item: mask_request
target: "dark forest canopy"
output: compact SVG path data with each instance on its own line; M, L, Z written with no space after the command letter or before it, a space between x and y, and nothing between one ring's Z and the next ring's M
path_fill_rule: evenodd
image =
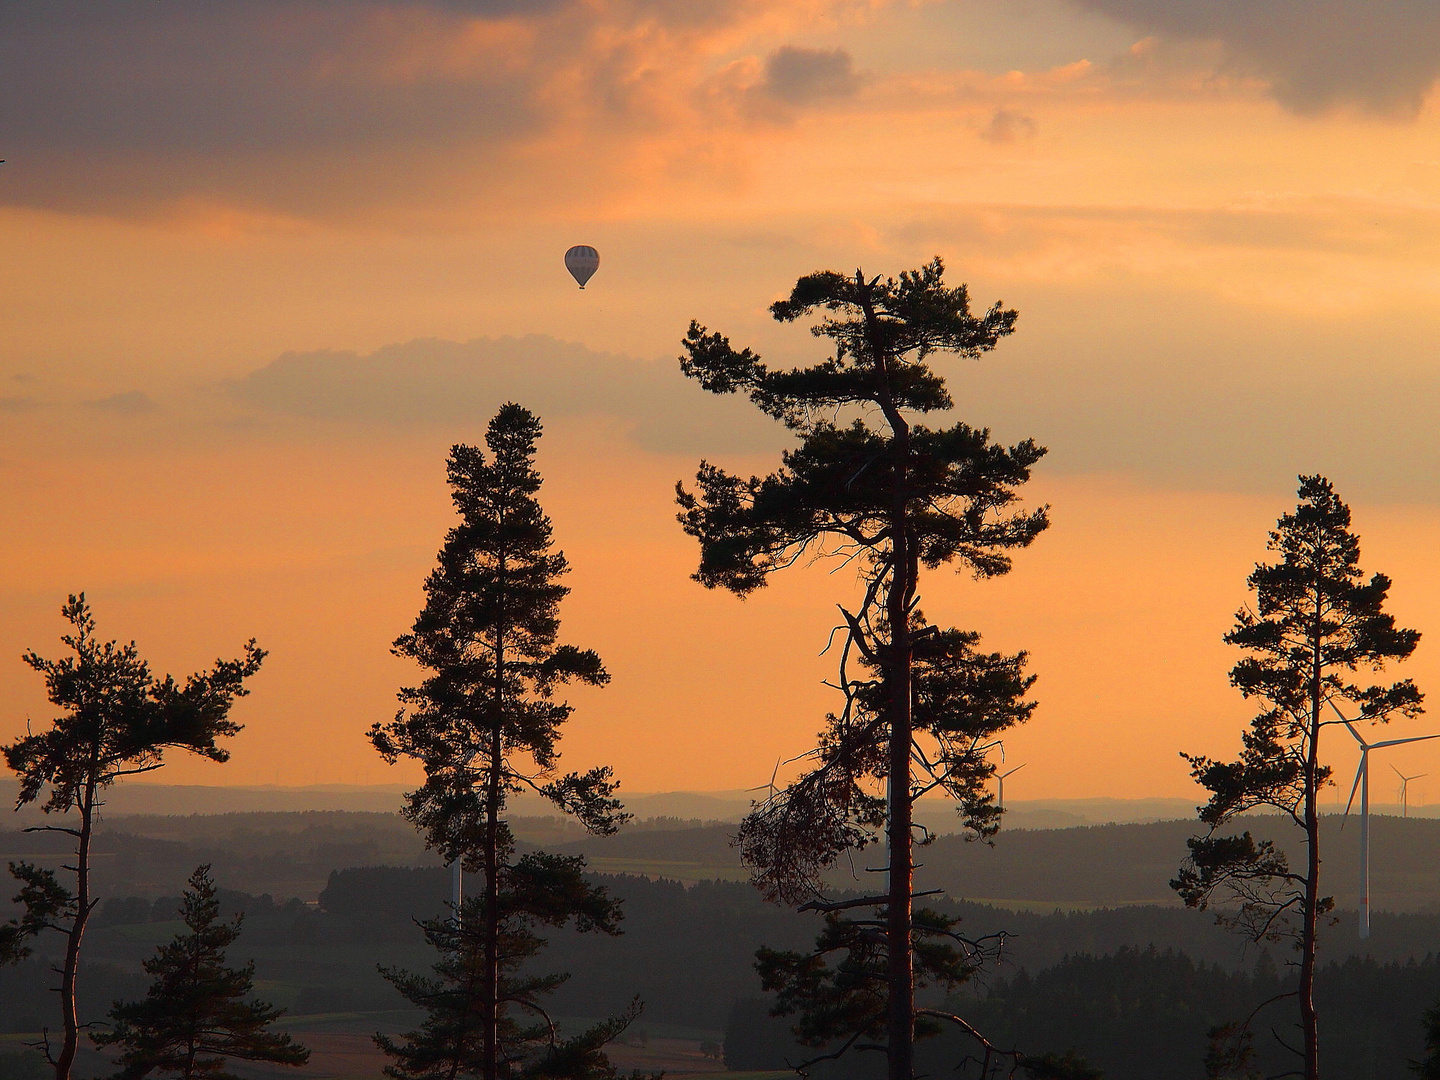
M1194 1007L1195 1015L1177 1029L1177 1040L1203 1049L1203 1023L1250 998L1259 959L1200 912L1147 906L1069 913L1017 912L958 902L946 906L969 926L998 925L1011 930L1007 965L975 989L982 1015L1001 1037L1031 1023L1041 1045L1064 1048L1074 1041L1106 1069L1109 1080L1150 1079L1123 1066L1123 1047L1106 1053L1103 1043L1177 1025L1176 1012ZM766 904L742 881L694 885L614 876L596 878L626 904L628 933L622 938L558 935L548 958L576 974L555 1000L559 1016L594 1016L624 1005L632 986L651 1001L642 1023L720 1034L740 1000L757 998L750 953L758 942L802 945L813 929L805 918ZM246 910L245 934L235 956L254 959L268 993L298 1016L357 1011L357 1018L390 1016L399 1003L375 970L375 962L425 954L410 913L442 912L449 882L444 868L376 867L337 871L317 907L221 890L222 915ZM1419 1049L1419 1015L1440 983L1440 972L1426 956L1440 938L1440 915L1376 916L1371 963L1345 962L1336 974L1323 968L1317 993L1360 1003L1362 1017L1396 1033L1394 1060ZM177 896L153 901L115 898L97 914L83 1014L101 1017L113 999L143 993L144 977L126 971L146 934L157 942L173 936ZM42 996L46 973L37 960L0 972L0 1012L13 1027L27 1023L26 1005ZM783 1051L773 1028L756 1022L750 1041L766 1054ZM1354 945L1354 915L1350 912L1332 934L1337 956ZM1348 1037L1337 1029L1335 1052L1340 1063ZM1101 992L1118 1007L1103 1016ZM1093 1025L1090 1034L1075 1034L1081 1023ZM1167 948L1185 955L1164 959ZM1375 993L1373 1008L1361 999ZM746 1066L767 1067L772 1058Z
M556 997L560 1014L590 1016L625 1006L632 986L649 1000L644 1023L674 1024L718 1033L734 999L757 994L751 954L761 942L798 946L808 942L814 927L805 917L768 905L744 882L709 882L690 886L632 876L595 876L626 904L626 934L622 937L555 935L549 953L552 962L576 974ZM257 974L277 1000L299 1015L339 1008L373 1010L398 1007L387 985L375 974L375 963L426 957L414 919L444 912L449 880L445 868L369 867L334 871L317 907L222 889L219 895L223 917L246 911L245 934L236 957L257 959ZM1069 954L1106 955L1122 948L1174 948L1199 961L1232 969L1253 967L1254 955L1205 915L1179 906L1130 906L1085 912L1015 911L982 904L947 901L942 906L971 929L1008 929L1004 978L1024 967L1032 973L1055 965ZM176 930L177 895L153 899L113 897L95 913L92 964L124 980L120 964L132 964L144 941L167 941ZM1423 958L1440 938L1440 914L1377 915L1367 951L1381 961ZM0 1015L23 1014L32 966L42 975L38 960L23 968L0 971ZM1347 912L1330 939L1336 958L1354 952L1354 912ZM112 975L90 999L98 1017L109 1006Z
M1077 954L1037 972L1023 971L997 982L966 1003L998 1044L1027 1043L1077 1050L1110 1080L1182 1080L1201 1077L1210 1028L1244 1017L1259 1002L1294 983L1266 952L1247 969L1207 965L1173 950L1123 948L1107 955ZM1369 1080L1410 1080L1409 1062L1424 1050L1421 1012L1440 992L1440 959L1431 956L1417 962L1387 963L1356 959L1320 967L1316 981L1317 1004L1327 1013L1328 1075ZM764 1001L747 997L736 1002L728 1018L724 1042L726 1065L735 1070L779 1069L811 1053L793 1042L783 1021L770 1017ZM919 1048L917 1064L932 1075L978 1077L977 1070L954 1069L967 1051L954 1037ZM1294 1061L1268 1034L1256 1042L1258 1076L1282 1074ZM876 1074L861 1065L838 1064L816 1070L816 1080L868 1080ZM1286 1023L1280 1009L1272 1007L1260 1014L1261 1025Z

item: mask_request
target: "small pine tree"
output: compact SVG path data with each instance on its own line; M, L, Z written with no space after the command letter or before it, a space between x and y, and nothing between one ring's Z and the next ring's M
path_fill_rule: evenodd
M1104 1075L1102 1071L1090 1065L1073 1048L1062 1055L1051 1052L1040 1056L1021 1056L1017 1067L1025 1071L1030 1080L1103 1080Z
M240 936L242 914L227 922L219 922L219 904L208 864L201 866L192 874L179 911L187 928L142 965L154 980L144 1000L115 1004L111 1012L112 1030L91 1036L96 1045L121 1047L119 1080L137 1080L156 1072L184 1079L235 1080L224 1068L229 1058L296 1066L306 1064L310 1052L287 1035L268 1030L284 1011L252 999L254 962L239 968L226 967L226 950Z
M1253 1044L1253 1035L1248 1022L1233 1022L1213 1027L1208 1033L1208 1049L1204 1062L1206 1080L1259 1080L1261 1074L1254 1068L1255 1052Z
M1422 1080L1440 1080L1440 1004L1429 1009L1424 1013L1422 1021L1424 1031L1426 1055L1421 1060L1409 1062L1411 1070Z

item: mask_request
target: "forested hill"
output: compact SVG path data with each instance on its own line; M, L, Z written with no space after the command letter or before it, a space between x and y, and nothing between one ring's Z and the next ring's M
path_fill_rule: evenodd
M622 937L553 931L540 968L574 973L554 1001L561 1015L591 1017L619 1011L636 992L646 1000L646 1022L718 1033L736 999L759 994L753 956L757 947L805 948L820 927L820 917L767 903L745 882L709 882L690 886L632 876L596 876L626 905ZM443 867L369 867L334 872L315 906L226 891L222 895L223 910L248 912L236 956L254 959L268 995L297 1014L395 1009L400 1004L375 970L378 962L421 967L433 959L423 945L414 919L444 912L450 876ZM1075 955L1105 956L1123 949L1173 949L1227 971L1252 969L1260 955L1214 924L1212 916L1180 907L1141 906L1086 912L1025 912L939 899L935 906L962 917L965 930L976 935L1008 933L1004 962L992 975L1013 979L1022 968L1033 975ZM98 911L90 942L87 1008L96 1016L117 992L134 993L140 961L176 931L177 896L151 900L110 896ZM1364 952L1383 962L1424 957L1440 939L1440 915L1379 915ZM40 958L19 968L0 970L0 1015L43 998L49 978L47 961ZM1326 956L1337 961L1358 951L1353 913L1342 913L1340 925L1326 933ZM42 940L40 954L53 946Z
M918 888L941 888L952 896L1010 906L1090 907L1142 903L1176 904L1168 885L1187 853L1186 840L1200 828L1194 820L1138 824L1106 825L1047 830L1003 830L992 845L972 843L957 835L942 836L919 852ZM586 854L595 870L652 874L686 880L744 876L731 842L734 826L720 825L673 832L630 831L608 838L589 838L553 848L559 852ZM1440 820L1373 816L1371 820L1371 897L1374 910L1415 911L1440 909ZM1327 889L1342 909L1358 906L1358 821L1334 815L1322 819ZM1298 842L1298 832L1278 817L1254 817L1244 825L1258 837L1275 839L1281 850ZM836 887L864 888L864 878L836 875ZM862 853L856 866L868 865Z
M1199 1060L1206 1028L1263 999L1270 980L1255 972L1287 958L1282 950L1270 960L1216 926L1211 915L1174 905L1137 905L1085 911L1019 910L941 897L927 902L955 914L972 935L1007 932L1006 962L975 987L983 1002L966 1005L999 1034L1024 1032L1045 1047L1081 1046L1103 1059L1113 1080L1154 1080L1152 1073L1128 1069L1117 1047L1143 1062L1172 1044L1188 1064ZM557 1016L589 1019L618 1011L638 992L646 1002L644 1026L691 1039L716 1038L732 1016L744 1021L759 1068L774 1067L788 1051L788 1037L761 1022L748 1002L760 993L753 962L756 947L805 948L819 927L820 917L767 903L744 881L713 881L690 885L638 876L595 875L626 905L623 937L553 931L540 968L574 973L556 996ZM375 968L382 963L421 969L433 960L413 919L443 912L451 881L447 869L434 865L337 868L327 873L316 904L224 891L222 910L248 913L234 957L253 960L265 997L287 1008L296 1024L346 1025L358 1033L413 1022ZM1355 1029L1336 1042L1370 1055L1352 1075L1399 1080L1418 1033L1418 1014L1440 993L1440 967L1424 959L1440 941L1440 914L1376 914L1371 941L1359 943L1352 910L1323 935L1326 964L1359 954L1374 958L1325 976L1326 992L1354 1005ZM84 1019L98 1019L115 997L136 995L144 988L139 963L176 932L177 896L128 896L107 891L90 934L80 1000ZM44 940L35 959L0 971L0 1029L34 1031L52 979ZM199 853L184 841L110 834L105 853L114 873L160 880ZM284 830L250 823L202 850L227 858L228 874L294 874L273 847ZM311 822L291 834L297 855L310 861L356 852L337 846L339 822ZM704 843L723 843L724 829L673 830L688 846L664 843L665 832L632 832L630 841L658 840L659 849L635 848L630 854L704 854ZM1107 830L1080 829L1050 834L1051 839L1106 837ZM1151 947L1184 953L1178 958L1140 956ZM953 843L939 843L926 852L944 855Z
M440 861L397 814L329 812L280 812L177 817L118 817L105 823L98 838L96 870L102 895L173 896L198 862L212 863L221 884L241 891L314 901L334 870L367 865L434 866ZM1133 904L1177 904L1167 884L1186 855L1186 839L1197 831L1195 821L1172 821L1041 830L1003 830L992 846L943 835L919 852L918 887L1007 908L1088 908ZM736 826L653 818L636 824L609 838L586 837L574 824L554 818L518 818L514 824L522 847L588 856L592 871L685 881L742 880L747 876L730 841ZM1440 820L1376 816L1372 818L1372 905L1376 911L1440 910ZM1354 908L1358 901L1358 821L1324 818L1326 885L1342 909ZM0 833L0 862L19 857L57 864L63 859L52 834ZM1257 836L1276 838L1282 848L1293 836L1280 818L1256 817L1246 823ZM848 867L833 880L837 889L869 888L868 875L850 876ZM875 862L868 852L855 859L860 868Z
M577 967L607 969L634 961L638 972L666 966L665 956L693 948L713 950L749 974L754 950L761 942L790 948L807 943L821 924L818 916L767 903L746 883L711 881L689 886L630 875L593 875L625 903L625 937L554 938L551 948L557 956L578 948L588 959L575 960ZM1003 971L1040 970L1074 954L1104 955L1122 948L1174 948L1200 961L1231 968L1253 964L1259 953L1238 936L1217 926L1213 915L1176 906L1137 905L1088 911L1024 911L941 897L926 900L929 905L961 917L965 931L976 936L1005 932ZM371 867L335 872L320 897L320 911L370 927L399 926L408 934L412 917L441 914L449 894L450 878L442 868ZM1326 932L1328 956L1368 955L1384 961L1405 961L1435 952L1440 941L1440 914L1375 914L1370 940L1362 946L1357 937L1354 911L1340 911L1337 924ZM727 966L717 961L701 965L708 971Z
M1034 976L1023 973L953 999L950 1004L1000 1046L1076 1050L1108 1080L1197 1080L1202 1075L1211 1030L1255 1013L1255 1062L1246 1077L1293 1076L1294 1054L1281 1043L1291 1025L1289 999L1270 1000L1293 987L1293 973L1262 958L1252 969L1235 971L1199 963L1172 951L1123 949L1107 956L1073 956ZM1440 993L1440 961L1433 957L1419 962L1382 964L1369 959L1321 964L1314 991L1325 1022L1325 1080L1415 1080L1411 1063L1425 1053L1421 1015ZM728 1067L738 1070L776 1069L812 1058L817 1051L796 1044L785 1020L769 1016L767 1002L753 997L736 1001L725 1030L724 1055ZM917 1045L918 1072L934 1077L976 1075L955 1067L974 1051L974 1044L951 1030ZM816 1080L881 1080L872 1062L852 1058L821 1065L809 1074Z

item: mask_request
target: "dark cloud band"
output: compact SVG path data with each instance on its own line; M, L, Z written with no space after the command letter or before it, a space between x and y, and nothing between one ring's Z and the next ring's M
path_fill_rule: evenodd
M1299 113L1315 113L1346 105L1381 113L1414 115L1440 75L1440 6L1432 0L1072 0L1080 7L1116 18L1144 33L1186 40L1218 41L1223 44L1235 65L1269 81L1278 100Z

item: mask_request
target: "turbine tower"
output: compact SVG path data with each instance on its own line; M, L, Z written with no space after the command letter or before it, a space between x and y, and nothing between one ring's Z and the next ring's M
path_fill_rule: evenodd
M1331 701L1331 707L1361 748L1360 762L1345 813L1348 817L1358 787L1361 797L1360 871L1361 875L1359 909L1359 938L1368 939L1370 931L1369 887L1369 752L1376 749L1439 738L1440 734L1402 738L1368 744L1351 721L1344 717Z

